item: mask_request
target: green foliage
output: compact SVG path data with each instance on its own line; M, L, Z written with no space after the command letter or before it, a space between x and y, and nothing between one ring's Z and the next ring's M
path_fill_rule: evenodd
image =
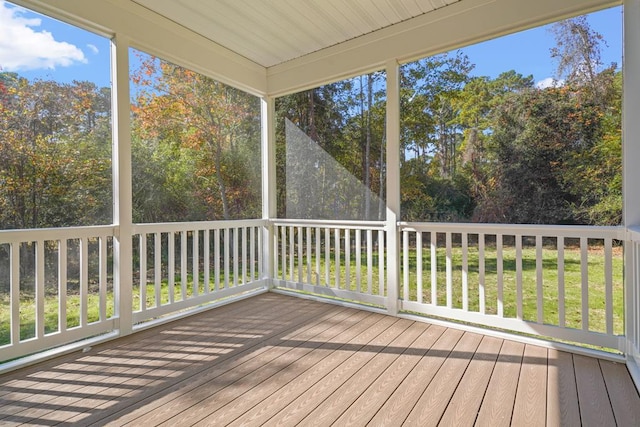
M99 88L88 82L77 82L66 84L39 80L31 82L13 73L2 73L3 90L0 107L0 229L55 227L104 224L111 222L111 164L110 91L106 88Z
M402 219L414 221L460 221L613 225L621 222L622 203L621 144L622 76L614 64L604 67L599 56L604 38L589 28L585 18L574 18L553 25L556 45L549 54L559 63L556 87L536 88L532 77L509 70L494 78L472 75L474 66L461 51L426 58L400 67ZM151 56L140 54L139 68L132 71L132 106L133 216L135 222L187 221L259 217L261 212L260 106L259 99L199 74ZM0 72L0 229L102 224L112 222L110 90L87 82L28 81L15 73ZM335 199L357 206L363 198L362 219L384 219L385 211L386 101L384 72L374 72L276 99L276 169L278 217L287 215L285 118L301 129L366 189L356 197L344 192L339 181L334 186ZM310 197L303 189L288 202ZM316 178L312 171L299 170L298 175Z
M134 221L153 222L254 218L261 215L260 154L260 140L259 99L197 73L151 56L140 54L140 66L131 77L136 97L132 105L133 119L133 183Z

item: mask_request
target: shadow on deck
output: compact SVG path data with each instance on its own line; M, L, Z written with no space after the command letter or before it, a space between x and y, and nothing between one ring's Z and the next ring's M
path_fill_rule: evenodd
M497 338L273 293L267 293L100 345L84 353L78 352L0 376L0 425L36 424L41 425L219 425L408 425L581 425L637 425L640 419L640 398L624 365Z

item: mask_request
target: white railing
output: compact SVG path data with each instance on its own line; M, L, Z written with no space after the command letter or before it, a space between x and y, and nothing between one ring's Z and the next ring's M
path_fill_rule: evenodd
M262 220L231 221L149 224L138 224L133 226L134 254L133 322L138 323L171 313L194 307L219 299L266 286L268 282L263 276L262 227L268 223Z
M625 238L624 227L507 225L419 223L404 223L399 227L402 234L402 286L399 291L403 310L529 334L623 351L620 336L624 334L623 283L623 257L621 244Z
M286 220L274 220L273 225L274 240L273 253L274 284L279 287L298 290L382 307L386 306L385 241L384 223L379 222Z
M6 231L0 231L0 361L22 356L108 332L114 330L114 308L111 276L113 269L113 226L84 227Z
M15 358L120 329L113 277L116 267L132 268L132 285L133 305L132 324L142 327L153 319L199 307L213 301L272 286L326 296L384 308L390 306L388 288L395 280L387 281L386 262L395 262L395 249L387 248L388 236L383 222L276 220L228 221L132 225L133 259L115 264L114 240L119 228L112 226L6 231L0 231L0 361ZM634 282L624 295L622 242L628 241L627 261L640 268L640 230L608 227L401 223L398 229L400 236L400 281L397 285L401 311L445 318L532 335L625 351L629 357L640 363L640 327L629 329L631 336L625 336L625 308L628 322L640 323L640 279L636 270Z

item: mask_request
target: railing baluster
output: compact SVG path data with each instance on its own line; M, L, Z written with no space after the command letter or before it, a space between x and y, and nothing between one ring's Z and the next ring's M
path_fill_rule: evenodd
M215 229L214 232L214 288L216 292L220 289L220 238L221 229Z
M168 250L168 285L169 303L172 304L175 302L175 235L173 231L167 232Z
M585 237L581 237L580 240L581 264L581 280L582 324L582 329L586 331L589 330L589 290L588 267L588 239Z
M293 282L295 279L295 266L294 264L296 251L295 250L295 229L292 225L289 228L289 280Z
M247 235L247 228L242 226L242 284L248 284L247 275L247 269L248 257L247 250L248 246Z
M523 318L523 290L522 257L522 235L515 235L516 253L516 291L517 319L522 320Z
M297 246L298 244L297 253L297 259L298 283L302 283L304 261L303 258L303 250L302 227L297 227Z
M385 246L385 235L383 230L378 230L378 248L379 258L378 262L379 274L379 295L384 297L385 293Z
M409 238L409 231L405 230L402 233L403 250L402 254L403 266L403 301L409 301Z
M157 232L154 235L154 277L155 299L155 306L160 308L161 304L161 272L162 268L161 263L161 233Z
M422 253L422 232L417 230L416 235L416 279L417 295L416 299L418 303L423 303L423 280L422 276L423 272Z
M188 256L187 235L187 231L180 231L181 243L180 248L181 256L180 260L181 264L180 270L181 278L181 300L186 300L187 298L187 261Z
M348 228L345 231L345 283L344 288L349 290L351 285L351 280L350 274L351 276L350 267L351 262L350 247L351 246L350 239L350 231Z
M462 309L465 311L469 311L468 279L468 270L469 272L468 263L468 233L463 232L461 237L462 255Z
M478 249L479 257L478 261L479 265L479 312L482 314L486 314L486 290L485 267L485 260L486 262L485 253L485 234L481 232L478 236Z
M287 227L283 226L279 228L281 236L280 243L282 246L282 252L280 255L282 258L282 280L287 280Z
M61 333L65 332L67 328L67 260L68 262L67 240L63 238L58 241L58 331Z
M500 317L504 317L504 274L503 251L503 234L496 234L496 242L497 282L497 315Z
M325 286L330 287L330 262L331 264L330 255L330 248L331 244L330 229L325 227L325 241L324 239L325 247Z
M18 242L13 242L10 246L11 253L10 260L11 264L10 281L10 296L11 300L10 304L11 316L11 342L14 346L20 342L20 280L20 247L22 244Z
M372 252L373 250L373 234L372 230L367 230L367 294L372 294L373 270Z
M265 270L264 265L263 252L262 247L263 249L263 235L260 231L260 228L255 228L257 235L257 245L254 246L254 252L257 252L257 278L255 275L254 277L259 280L263 278L263 273ZM277 256L277 251L274 255Z
M100 321L107 321L107 311L106 307L107 299L107 263L108 259L107 242L107 237L102 235L99 239L100 248L99 246L99 317Z
M140 290L139 293L140 297L139 306L139 310L142 311L146 310L146 290L147 268L147 249L146 234L142 232L139 236L139 286Z
M88 239L84 237L79 240L80 248L80 267L81 265L80 274L80 326L83 327L88 324L88 266L89 262L88 255Z
M232 239L233 251L233 286L237 288L239 281L239 273L240 275L239 266L239 251L238 247L240 238L239 237L239 227L235 227L230 230L232 230L232 235L233 241Z
M250 271L251 277L248 281L253 282L256 278L256 247L258 247L256 244L256 228L251 226L250 234L249 238L251 239L251 243L249 246L249 253L251 254L249 262L251 266L251 270Z
M39 240L33 243L36 245L36 255L35 259L36 263L35 291L36 297L36 338L42 338L45 333L45 268L44 247L45 241Z
M204 275L203 279L204 285L204 293L209 295L210 291L210 236L211 230L206 228L203 232L203 271Z
M356 230L355 237L355 244L356 246L355 250L356 258L356 289L359 294L362 289L361 284L362 286L362 276L361 278L362 268L362 244L361 240L362 236L362 230Z
M224 228L223 244L223 248L224 258L223 262L224 278L224 289L228 289L230 287L229 282L230 284L230 261L231 253L230 255L231 249L230 236L231 228Z
M446 246L446 303L448 308L452 308L453 292L452 262L452 239L451 232L447 232L445 236ZM482 281L481 282L481 290L483 288ZM482 298L481 299L481 306L482 304Z
M431 274L431 304L438 306L437 293L437 233L432 231L430 234L430 252Z
M558 325L563 329L566 325L565 302L565 278L564 255L564 237L560 236L557 239L557 263L558 285L558 314L559 318L558 321Z
M606 321L606 334L613 334L613 279L612 256L612 239L608 238L603 242L605 243L604 260L605 264L604 268L605 284L605 303L606 311L605 309Z
M320 279L321 273L320 269L321 251L321 233L320 228L316 227L315 230L315 235L314 235L316 247L316 285L320 286Z
M193 230L192 235L192 296L197 297L199 293L199 234L200 234L198 230Z
M306 279L307 283L311 283L312 261L311 249L313 245L312 236L312 232L311 227L305 227L306 233Z
M543 324L544 309L543 290L543 259L542 236L537 234L536 239L536 280L537 308L537 321L539 324Z
M334 249L335 267L335 288L340 288L340 271L341 265L340 258L341 254L340 235L340 231L337 227L334 231L334 241L335 245Z

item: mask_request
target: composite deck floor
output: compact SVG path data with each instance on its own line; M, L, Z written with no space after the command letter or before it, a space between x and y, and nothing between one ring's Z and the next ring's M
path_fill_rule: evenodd
M493 426L553 425L640 426L640 400L625 365L420 322L416 322L272 293L267 293L97 346L0 376L0 425L203 425L213 426L288 425L346 426L351 425L470 425Z

